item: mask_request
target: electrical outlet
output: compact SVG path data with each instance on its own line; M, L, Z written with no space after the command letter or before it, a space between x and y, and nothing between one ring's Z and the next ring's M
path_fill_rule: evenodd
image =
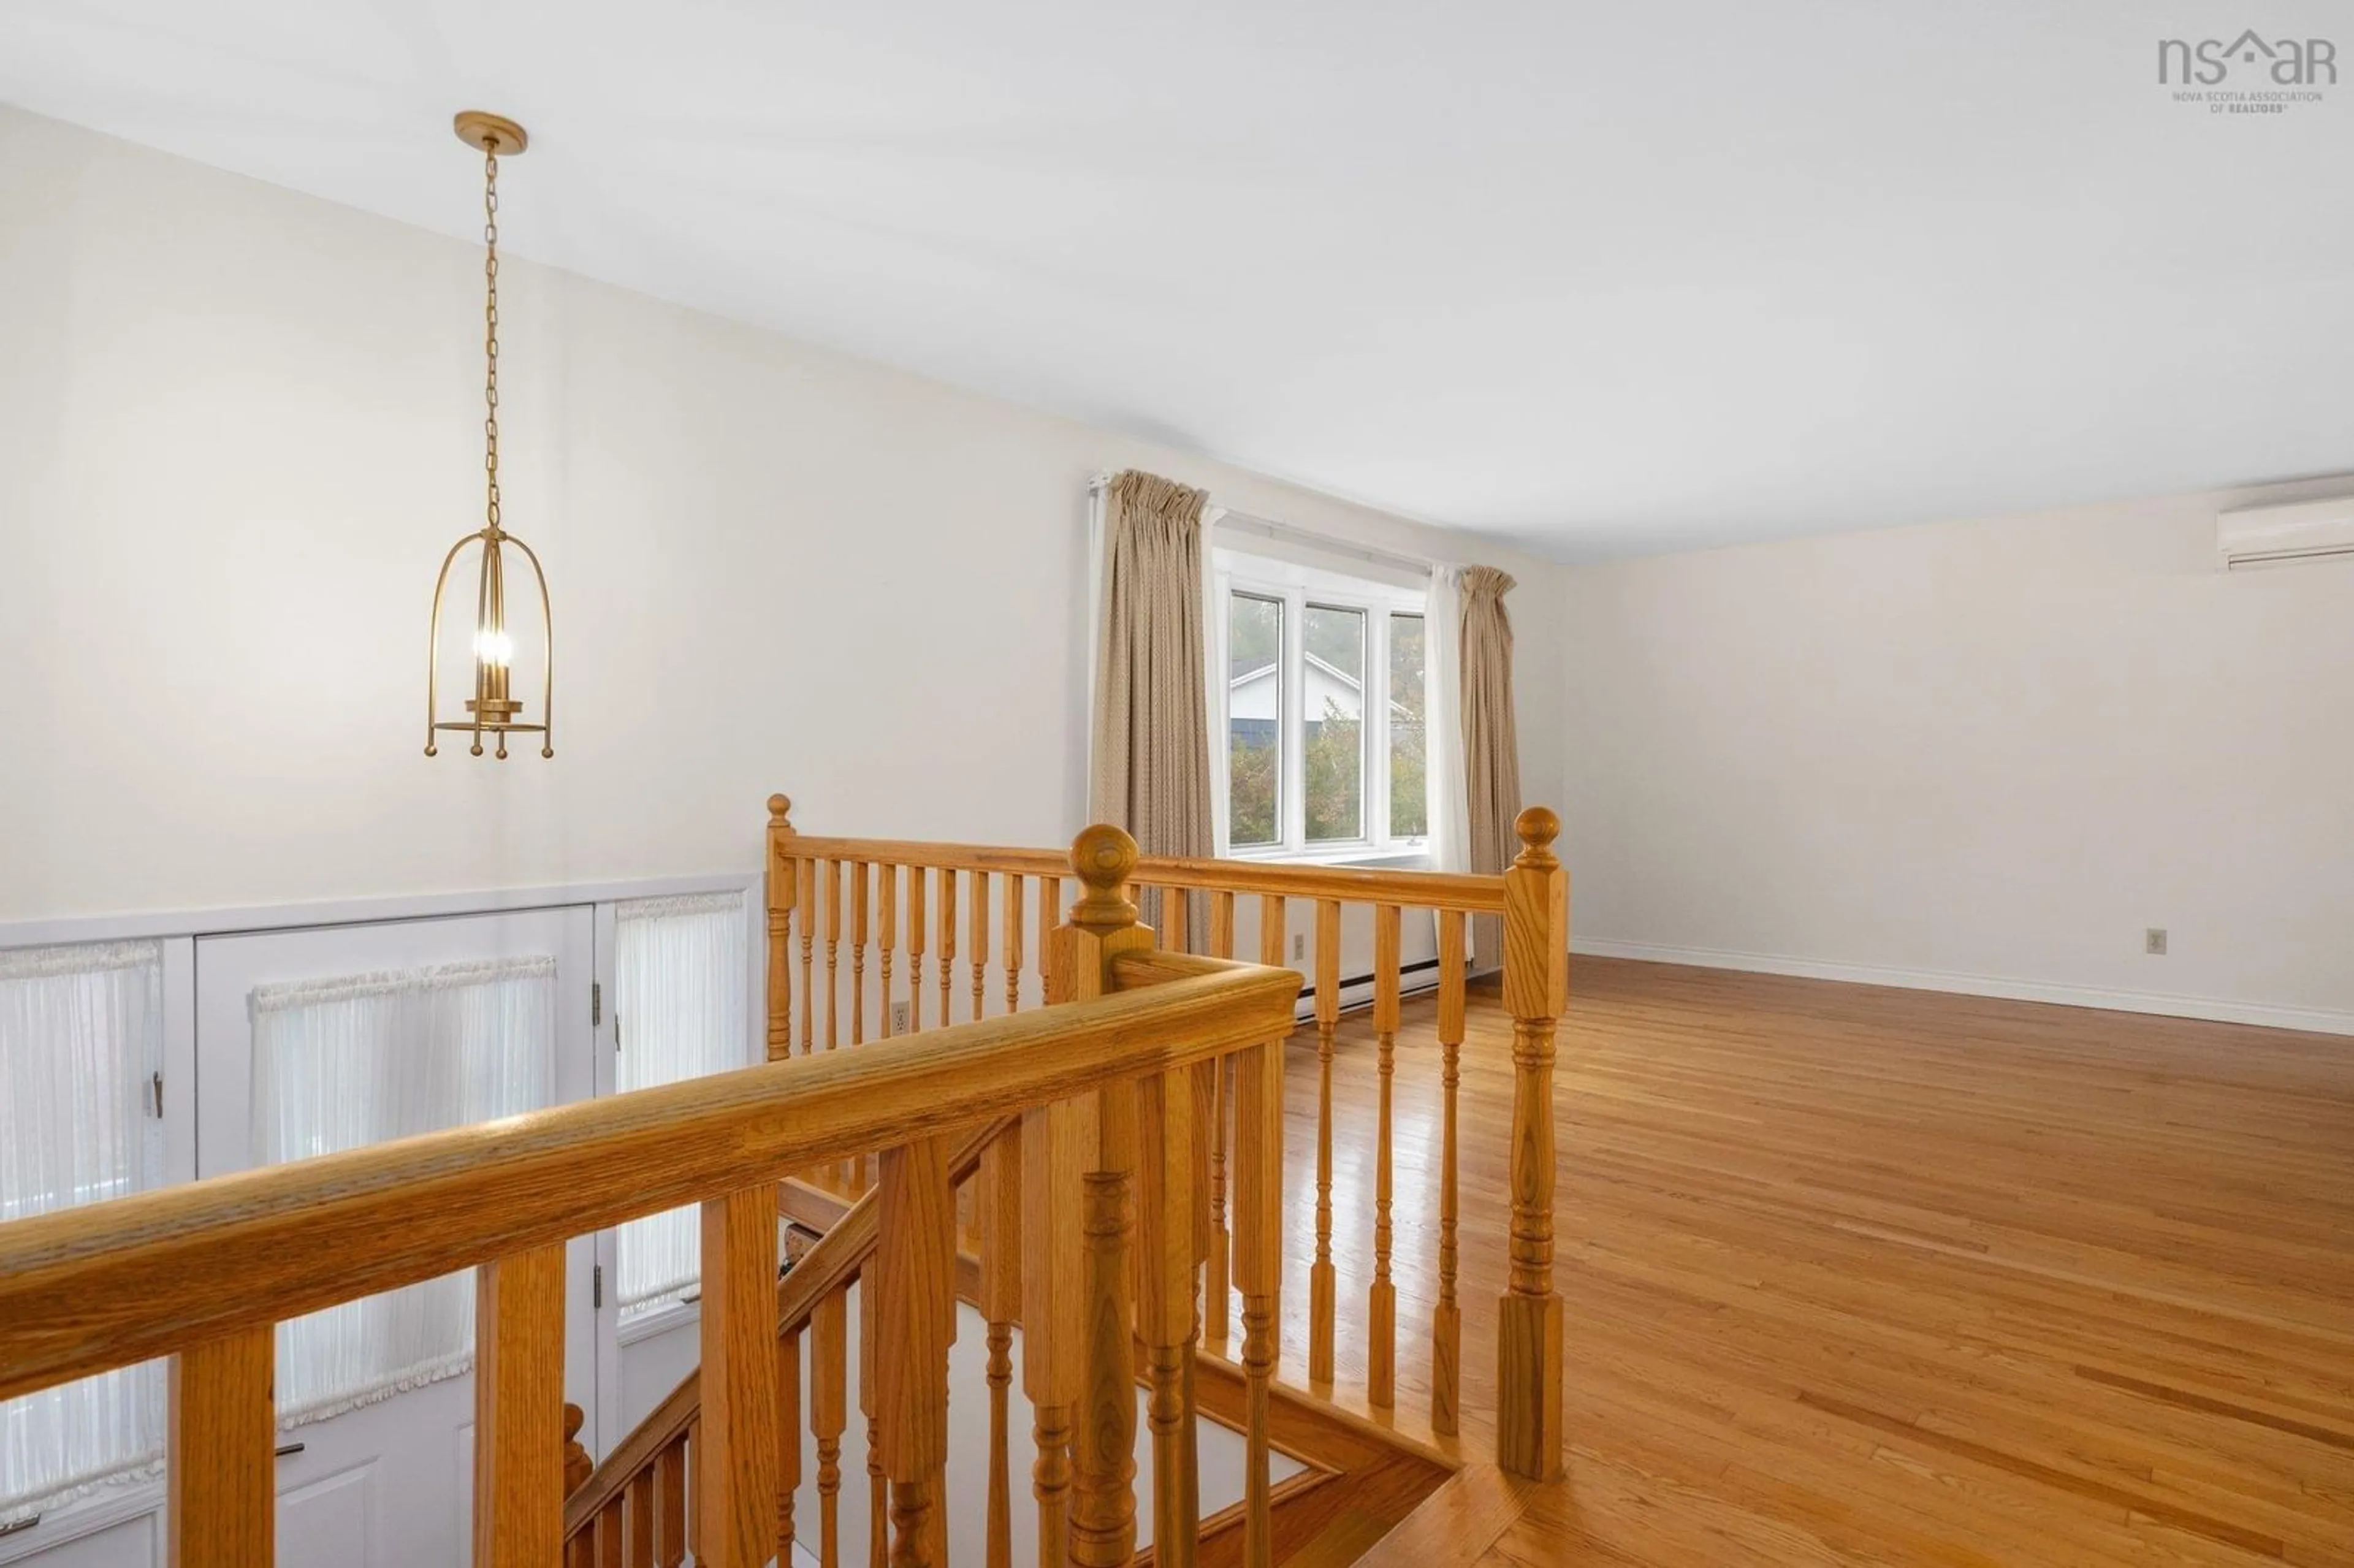
M1294 961L1303 960L1305 956L1305 934L1295 934L1292 938L1292 947L1291 957Z
M2146 929L2145 945L2145 953L2153 956L2165 956L2168 951L2168 931L2161 927L2150 927Z
M909 1025L909 1016L908 1004L904 1001L895 1001L891 1007L892 1028L895 1034L907 1033Z

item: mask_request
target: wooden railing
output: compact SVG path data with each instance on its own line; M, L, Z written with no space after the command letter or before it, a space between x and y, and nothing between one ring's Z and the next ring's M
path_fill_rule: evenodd
M892 1563L912 1568L937 1563L949 1338L956 1307L952 1171L972 1135L1019 1118L984 1146L1002 1243L1018 1184L1025 1373L1044 1425L1052 1411L1072 1429L1066 1510L1069 1561L1099 1568L1129 1562L1134 1547L1132 1322L1152 1382L1155 1485L1167 1520L1162 1563L1191 1562L1188 1382L1196 1236L1194 1107L1213 1064L1230 1062L1237 1107L1234 1270L1260 1351L1252 1377L1252 1563L1266 1563L1268 1335L1280 1243L1282 1047L1299 986L1293 974L1159 951L1119 893L1136 867L1126 835L1097 828L1074 846L1085 894L1050 943L1054 1008L922 1033L890 1050L826 1053L0 1224L0 1399L156 1357L170 1357L167 1467L171 1559L184 1568L249 1568L272 1560L273 1328L286 1319L465 1267L477 1269L473 1557L477 1564L549 1564L564 1551L563 1250L567 1238L693 1202L702 1214L700 1364L687 1434L664 1437L594 1511L592 1551L609 1520L617 1563L675 1562L682 1548L716 1568L753 1568L790 1546L786 1425L798 1429L799 1359L778 1354L777 1183L780 1174L875 1154L872 1248L860 1260L876 1469L888 1481ZM811 1388L821 1436L842 1431L837 1355ZM833 1333L822 1305L842 1298L797 1268L783 1288L820 1294L806 1318L811 1335Z
M877 1195L870 1191L796 1264L777 1287L780 1541L794 1540L793 1496L802 1478L804 1410L817 1460L822 1562L838 1563L836 1506L845 1411L848 1292L874 1257L881 1236ZM700 1368L687 1375L565 1499L564 1532L569 1568L677 1567L693 1534L678 1510L679 1483L692 1463L701 1402ZM1018 1155L1018 1119L1007 1118L955 1139L948 1162L950 1181L960 1185L986 1169L1002 1187L1002 1173ZM812 1373L805 1382L802 1372L805 1342ZM992 1338L992 1372L1000 1350Z
M1393 1279L1394 1052L1407 974L1400 958L1407 916L1431 922L1441 1099L1437 1288L1431 1324L1431 1430L1447 1436L1459 1431L1462 1394L1458 1089L1466 1030L1469 922L1490 916L1482 966L1501 970L1503 1005L1512 1018L1512 1124L1485 1134L1509 1142L1510 1232L1471 1240L1503 1252L1507 1286L1498 1304L1496 1423L1499 1462L1519 1475L1549 1479L1560 1467L1561 1315L1551 1278L1554 1161L1552 1081L1555 1024L1566 1003L1567 879L1551 847L1560 827L1554 812L1533 807L1519 817L1520 856L1503 874L1464 874L1204 859L1140 857L1126 874L1129 891L1157 895L1160 948L1235 957L1238 917L1256 920L1255 956L1266 966L1285 964L1295 911L1308 914L1318 1074L1313 1255L1308 1272L1308 1385L1328 1391L1334 1382L1339 1322L1333 1202L1335 1050L1344 985L1344 931L1353 920L1368 927L1373 1064L1374 1197L1370 1213L1344 1217L1371 1230L1372 1266L1364 1312L1365 1403L1382 1411L1396 1401L1396 1289ZM1048 939L1069 866L1054 850L805 835L792 826L789 799L770 797L768 871L769 1051L773 1060L822 1054L892 1037L896 1005L920 1029L930 1007L938 1019L1017 1012L1027 1000L1067 994ZM1246 1259L1239 1203L1229 1202L1235 1156L1267 1129L1236 1126L1241 1095L1229 1065L1210 1070L1197 1122L1205 1150L1204 1337L1228 1344L1235 1294L1242 1295L1242 1363L1278 1356L1271 1322L1254 1325L1246 1270L1280 1267L1282 1258ZM803 1175L848 1197L866 1190L873 1175L854 1166ZM1050 1466L1056 1430L1044 1431L1040 1465Z

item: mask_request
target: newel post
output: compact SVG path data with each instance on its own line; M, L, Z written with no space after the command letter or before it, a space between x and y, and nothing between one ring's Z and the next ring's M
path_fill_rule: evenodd
M1037 1236L1059 1255L1049 1267L1071 1286L1072 1309L1048 1319L1058 1335L1071 1336L1048 1351L1069 1369L1077 1407L1071 1429L1073 1484L1068 1517L1067 1561L1076 1568L1124 1568L1133 1561L1136 1537L1134 1324L1130 1250L1135 1229L1133 1185L1139 1150L1138 1097L1134 1086L1121 1085L1025 1117L1023 1159L1043 1180L1024 1185L1025 1201L1045 1203L1025 1214L1025 1240ZM1111 991L1111 963L1119 953L1151 950L1155 938L1124 893L1139 855L1134 840L1118 828L1097 824L1074 841L1071 859L1085 891L1052 939L1049 1001L1057 1003L1092 1000ZM1040 1221L1062 1233L1040 1236ZM1034 1147L1034 1127L1047 1148Z
M1555 1145L1553 1082L1556 1024L1567 1003L1568 875L1551 848L1561 828L1556 813L1539 806L1521 812L1514 825L1523 847L1503 876L1505 896L1503 985L1505 1004L1513 1020L1514 1086L1509 1175L1511 1207L1508 1288L1500 1301L1498 1337L1498 1463L1510 1473L1533 1479L1553 1479L1562 1473L1563 1308L1553 1280Z

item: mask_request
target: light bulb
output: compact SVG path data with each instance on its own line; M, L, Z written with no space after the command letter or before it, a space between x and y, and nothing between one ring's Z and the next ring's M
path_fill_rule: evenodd
M503 667L511 664L514 649L512 638L503 630L478 630L473 640L473 654L478 661Z

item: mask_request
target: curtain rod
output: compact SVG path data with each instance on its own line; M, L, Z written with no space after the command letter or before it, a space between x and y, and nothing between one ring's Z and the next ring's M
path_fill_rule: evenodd
M1427 576L1441 564L1430 558L1404 555L1333 537L1249 514L1213 501L1207 510L1214 524L1233 523L1246 532L1257 532L1280 539L1288 539L1336 555L1353 557ZM1098 472L1090 480L1090 493L1098 493L1110 482L1110 473Z

